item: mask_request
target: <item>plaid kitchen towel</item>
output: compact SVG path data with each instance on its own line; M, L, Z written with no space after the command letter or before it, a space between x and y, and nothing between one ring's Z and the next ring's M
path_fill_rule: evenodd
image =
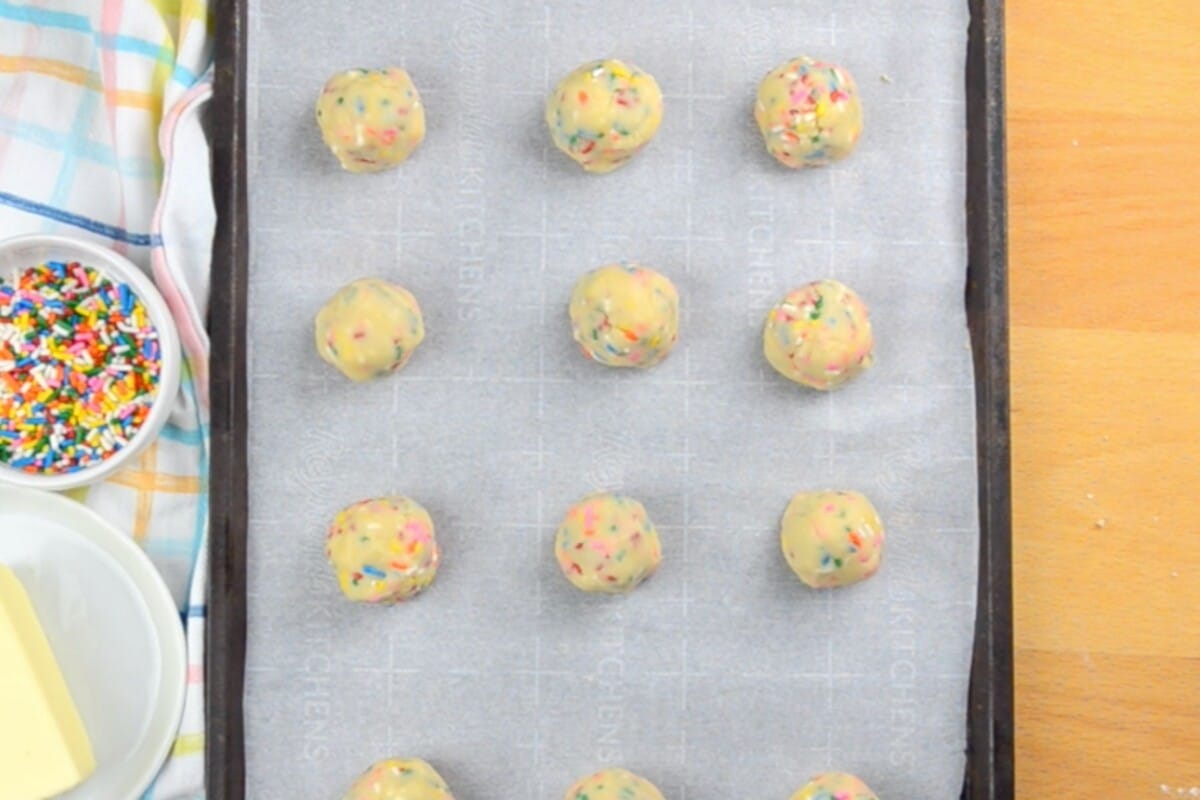
M200 117L211 90L211 21L208 0L0 0L0 238L19 234L57 232L93 240L121 252L152 275L177 321L185 351L184 379L170 419L158 441L142 452L136 464L107 481L72 494L136 539L158 567L176 599L186 631L189 666L184 715L174 750L145 798L196 798L204 796L203 640L206 592L204 580L208 473L207 338L204 327L214 223L208 152Z

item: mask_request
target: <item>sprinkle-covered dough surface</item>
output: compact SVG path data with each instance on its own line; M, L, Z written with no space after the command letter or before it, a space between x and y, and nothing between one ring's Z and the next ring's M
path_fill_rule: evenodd
M431 765L420 759L388 759L377 762L367 769L348 789L341 800L454 800L446 783Z
M849 773L831 772L818 775L793 795L791 800L879 800L873 792L862 780Z
M325 85L316 105L316 118L324 142L346 170L357 173L377 172L399 165L421 144L425 135L425 115L418 92L407 72L396 66L382 69L353 69L334 74Z
M609 768L580 779L565 794L563 800L664 800L663 796L656 786L649 781L623 768Z
M434 525L428 513L419 503L406 497L394 495L360 501L339 511L328 528L325 548L326 556L336 575L339 586L348 599L368 603L393 603L411 598L429 586L436 576L440 555L434 532Z
M675 345L678 335L679 299L675 286L664 274L635 263L605 265L582 275L574 287L568 308L573 335L586 357L608 366L621 367L650 367L664 359Z
M596 173L610 172L628 161L650 142L659 128L663 113L662 93L655 79L635 66L615 59L604 59L585 63L564 77L546 100L545 119L556 147L575 161L586 171Z
M851 491L818 491L795 494L782 517L780 538L783 555L800 580L814 588L826 588L850 585L871 577L879 569L885 538L884 528L874 507L863 494Z
M555 540L555 557L564 575L576 588L588 592L617 593L631 591L655 573L661 560L661 547L658 534L643 505L631 497L602 492L588 495L570 508L559 526Z
M775 370L789 379L814 389L826 390L838 387L859 375L873 364L874 340L867 307L855 291L835 280L822 280L805 285L790 292L768 312L763 331L763 355Z
M415 297L403 287L377 278L363 278L342 287L320 310L315 320L315 344L320 357L352 380L360 382L401 370L424 339L425 331L422 313Z
M792 168L822 166L847 157L853 150L862 132L862 107L856 82L843 67L800 56L775 68L761 80L755 102L754 115L768 152L780 162Z

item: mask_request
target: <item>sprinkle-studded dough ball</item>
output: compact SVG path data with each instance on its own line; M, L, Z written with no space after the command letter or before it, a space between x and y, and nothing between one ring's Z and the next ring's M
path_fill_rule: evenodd
M861 780L855 776L847 773L830 772L817 776L793 795L791 800L879 800L873 791Z
M376 278L364 278L345 285L325 304L316 317L315 342L319 355L353 381L364 381L401 370L423 339L425 331L420 308L414 296L401 286Z
M622 768L608 768L579 780L564 794L564 800L664 800L663 795L651 782Z
M407 159L423 140L425 133L425 116L419 95L408 73L400 68L391 67L377 70L353 69L336 74L326 83L316 106L316 117L324 141L346 170L356 173L378 172L395 166Z
M786 166L794 168L825 165L846 158L853 150L862 132L862 110L857 87L851 75L843 67L800 56L770 71L760 83L755 106L755 118L769 153Z
M399 495L361 501L339 511L329 526L326 543L326 555L336 574L340 586L347 599L360 602L388 604L406 600L420 593L434 581L441 555L435 538L433 521L420 503Z
M851 585L871 577L880 567L885 538L884 529L876 510L864 495L851 491L819 491L796 493L787 507L781 521L781 546L785 559L801 581L813 588L827 588Z
M629 160L653 138L662 119L662 94L655 79L635 66L614 59L587 62L564 77L547 99L545 117L555 145L589 172L606 174Z
M661 560L661 546L657 532L641 503L630 497L608 493L594 493L583 498L569 509L556 534L555 555L565 577L577 588L586 592L619 593L631 591L655 573Z
M585 356L608 366L619 367L650 367L664 359L675 344L678 334L679 298L673 283L662 274L633 262L603 266L584 274L576 283L570 300L569 313L575 340L579 343Z
M344 795L343 800L454 800L447 785L440 775L427 762L417 759L386 759L373 764L359 777Z
M815 389L826 390L841 386L872 365L874 344L868 309L859 296L847 286L835 280L821 280L793 290L768 312L763 334L764 355L771 366L788 379Z

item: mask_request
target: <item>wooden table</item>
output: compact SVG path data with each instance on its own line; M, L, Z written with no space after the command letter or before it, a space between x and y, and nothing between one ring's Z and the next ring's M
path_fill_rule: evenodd
M1106 798L1200 797L1200 192L1200 0L1007 0L1007 38L1013 435L1018 797Z

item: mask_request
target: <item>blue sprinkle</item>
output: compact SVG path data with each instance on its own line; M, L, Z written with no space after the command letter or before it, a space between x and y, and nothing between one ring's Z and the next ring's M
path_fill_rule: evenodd
M362 572L367 576L378 579L382 579L386 577L386 573L374 567L367 565L363 565Z

